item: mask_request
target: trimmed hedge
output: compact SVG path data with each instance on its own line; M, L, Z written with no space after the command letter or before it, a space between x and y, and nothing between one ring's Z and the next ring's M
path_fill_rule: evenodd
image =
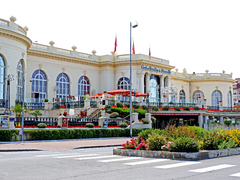
M91 138L111 137L129 137L130 135L130 130L128 129L46 129L44 130L25 130L25 133L29 134L32 138L31 140L48 140L67 139L72 139ZM132 134L133 136L137 136L143 129L132 129Z
M14 139L15 137L15 140L18 133L18 130L0 130L0 141L11 141L13 137Z

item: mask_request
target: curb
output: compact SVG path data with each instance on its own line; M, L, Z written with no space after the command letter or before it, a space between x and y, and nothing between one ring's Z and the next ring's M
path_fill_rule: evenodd
M113 149L113 153L114 155L133 156L143 157L154 158L164 158L173 159L192 160L198 160L216 158L223 157L227 156L240 155L240 148L236 148L217 150L211 150L199 152L176 152L160 151L156 151L136 150L128 149L116 148L118 149Z

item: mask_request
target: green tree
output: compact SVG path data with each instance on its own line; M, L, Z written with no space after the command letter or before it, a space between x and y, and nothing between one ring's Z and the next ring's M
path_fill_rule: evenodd
M33 115L36 119L38 116L42 116L42 112L41 114L40 110L36 110L30 114Z
M22 106L20 104L16 104L18 105L12 107L12 111L15 112L16 116L19 116L19 118L22 114Z

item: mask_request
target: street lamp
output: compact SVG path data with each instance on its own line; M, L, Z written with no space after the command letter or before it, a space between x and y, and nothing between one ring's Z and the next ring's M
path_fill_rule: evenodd
M24 141L24 104L25 106L24 101L24 93L25 81L24 72L23 75L23 90L22 97L23 95L22 99L23 103L22 101L22 141Z
M130 137L132 137L132 31L131 33L132 29L132 28L136 28L138 25L138 23L137 23L133 25L132 26L132 22L130 22Z
M10 74L9 75L8 74L6 78L7 80L7 92L6 99L5 110L4 114L7 115L11 115L10 104L10 83L13 79L14 81L14 75Z

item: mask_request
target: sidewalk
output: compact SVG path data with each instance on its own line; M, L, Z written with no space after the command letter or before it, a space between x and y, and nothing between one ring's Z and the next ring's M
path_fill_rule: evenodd
M131 138L93 138L91 139L84 139L64 140L56 140L42 141L38 141L10 142L0 142L0 152L3 151L32 151L36 150L42 151L49 150L53 150L74 149L83 148L98 147L119 146L120 146L127 141L130 141Z

